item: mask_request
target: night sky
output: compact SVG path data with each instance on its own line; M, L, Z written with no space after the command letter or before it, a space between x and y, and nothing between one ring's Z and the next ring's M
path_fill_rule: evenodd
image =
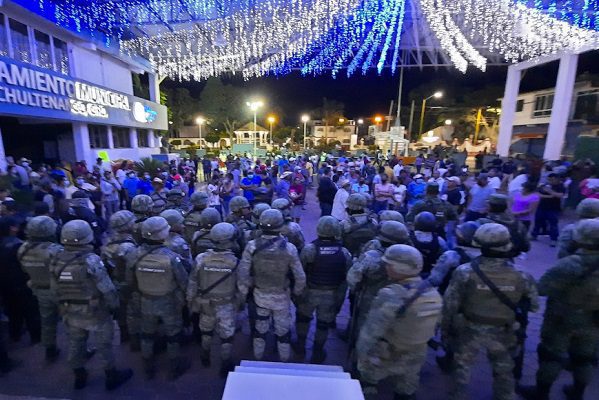
M347 78L342 70L335 80L330 75L302 77L299 72L279 77L256 78L246 82L240 77L231 76L223 78L223 82L246 88L248 95L266 100L267 108L277 107L282 111L288 124L294 124L302 113L309 112L319 107L323 97L340 101L345 104L345 115L349 118L369 118L376 114L387 114L391 99L397 99L399 74L392 75L388 69L379 76L374 68L367 76L357 75ZM465 75L455 69L443 67L439 68L426 67L421 71L414 68L404 71L404 85L402 106L409 106L408 93L421 85L431 85L431 95L437 87L445 92L444 98L453 98L457 96L467 96L469 91L481 89L488 85L504 87L507 67L491 67L484 73L470 66ZM521 83L520 92L542 89L554 86L557 75L558 63L554 62L547 65L533 68L526 72ZM599 50L581 55L579 60L578 73L588 72L599 74ZM182 86L189 89L194 97L198 97L204 85L202 82L179 82L167 81L163 83L166 87ZM443 98L438 105L442 106Z

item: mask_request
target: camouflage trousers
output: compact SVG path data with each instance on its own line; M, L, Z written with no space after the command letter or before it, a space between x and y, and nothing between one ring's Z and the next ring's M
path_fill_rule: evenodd
M273 322L275 334L277 338L277 347L279 355L281 361L286 362L290 357L290 338L291 316L289 308L279 309L272 309L256 306L256 315L255 330L253 344L254 357L258 360L263 359L265 348L265 338L270 326L271 317Z
M585 386L589 384L592 378L592 371L599 343L599 326L593 323L592 317L584 318L575 318L579 321L565 321L565 314L559 313L554 313L548 308L545 314L541 332L541 341L538 347L539 368L536 376L537 384L550 386L556 380L562 369L565 361L569 358L575 382L579 383Z
M358 350L358 362L357 366L365 395L368 399L377 399L377 385L381 380L391 377L394 384L394 392L399 395L412 395L418 391L420 370L426 359L427 348L426 344L412 346L409 351L397 352L393 352L393 357L381 357L377 354L363 353Z
M69 365L72 369L83 368L87 360L87 342L90 332L94 332L94 340L97 350L97 352L101 367L106 370L114 367L113 339L114 329L113 320L109 316L100 320L90 323L90 320L79 320L75 317L66 316L65 321L68 330L69 348L68 359Z
M515 382L513 374L514 364L513 356L517 347L516 337L513 330L504 328L467 322L465 327L456 333L456 337L451 340L454 351L455 369L453 373L453 387L449 397L454 400L468 398L467 390L471 375L471 368L480 350L485 350L492 367L493 375L493 400L512 400L515 396Z
M202 337L202 349L210 351L213 335L215 329L221 340L221 360L227 360L231 358L232 348L232 342L235 334L237 310L237 306L233 301L221 304L216 304L213 302L208 302L201 304L200 309L199 326Z
M141 326L142 332L141 345L142 357L149 360L153 354L153 348L155 337L160 327L162 332L166 335L168 358L172 360L178 358L180 351L180 337L183 325L182 318L182 301L173 294L161 297L152 298L141 296Z
M127 330L130 336L138 335L142 332L141 327L141 296L139 292L133 292L129 298L124 302L126 304L121 303L121 305L125 307L126 323Z
M54 295L48 290L37 290L33 293L36 295L38 302L41 321L41 343L47 348L56 346L57 325L59 320L59 311L58 304Z
M327 339L329 330L336 317L338 296L337 291L333 290L312 289L308 288L297 302L296 323L296 331L299 339L304 341L307 336L313 313L316 313L316 328L314 340L315 347L322 347Z

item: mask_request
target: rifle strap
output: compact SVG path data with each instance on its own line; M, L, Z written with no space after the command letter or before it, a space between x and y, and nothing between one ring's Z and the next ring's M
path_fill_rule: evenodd
M155 251L161 248L161 246L157 246L144 253L144 254L137 259L133 265L132 270L133 268L134 272L139 262L146 257Z
M41 245L45 243L46 242L36 242L27 247L22 253L19 259L19 262L24 259L25 255L29 253L32 250Z
M200 296L203 296L209 293L215 288L222 283L227 279L233 275L236 271L238 267L240 260L238 259L236 264L234 268L230 272L226 274L211 285L207 288L203 290L200 291Z
M480 258L475 258L470 264L472 269L483 282L491 291L503 304L509 308L517 315L519 314L519 307L500 290L482 271L479 266Z
M68 266L75 260L80 257L86 255L90 253L86 253L80 252L81 253L76 253L73 257L69 258L64 264L57 272L55 275L58 279L62 273L66 268Z
M396 311L396 316L399 317L403 316L409 307L428 289L432 287L428 280L423 280L416 288L416 290L414 294L405 300L401 307ZM412 288L406 287L410 289Z
M279 239L283 239L282 240L281 248L282 247L286 246L286 240L280 237L276 237L272 239L267 241L260 246L256 248L252 254L252 258L253 257L257 254L269 248L275 244Z

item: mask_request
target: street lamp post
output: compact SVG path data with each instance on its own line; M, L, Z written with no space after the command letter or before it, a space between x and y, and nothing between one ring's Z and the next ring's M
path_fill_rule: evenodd
M201 147L202 135L202 125L207 121L202 117L201 116L196 119L196 122L199 127L199 143Z
M256 133L257 133L257 110L263 106L263 102L261 101L252 101L250 102L246 102L246 104L250 109L253 113L254 121L253 144L253 153L254 159L256 159L257 141Z
M303 146L304 152L306 151L307 131L307 123L310 119L311 118L307 115L302 115L301 120L303 123Z
M269 126L270 134L270 142L272 145L273 141L273 136L272 138L273 130L273 124L274 124L276 120L274 116L269 116L267 120L268 120L270 127Z
M440 91L438 91L426 98L422 100L422 106L420 120L419 135L422 135L423 129L425 110L427 100L431 99L432 98L441 98L444 94Z
M374 120L376 124L377 129L378 131L379 126L382 121L382 117L380 116L376 116L374 119Z

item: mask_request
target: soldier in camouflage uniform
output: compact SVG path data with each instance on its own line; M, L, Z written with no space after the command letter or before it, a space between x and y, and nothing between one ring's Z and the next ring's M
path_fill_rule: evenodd
M248 200L242 196L235 196L230 200L229 206L231 213L224 221L235 225L238 231L238 241L241 249L244 249L246 245L250 240L251 232L257 228L251 221L251 209Z
M167 197L168 191L164 187L163 181L159 178L153 178L152 185L154 189L150 196L153 202L152 211L152 215L155 216L159 215L165 209L167 202Z
M379 217L379 223L381 223L385 221L391 220L399 222L403 224L405 221L403 215L399 212L395 210L384 210L379 213L378 219Z
M360 255L362 247L376 236L377 230L377 222L373 219L371 219L367 211L367 200L365 196L356 193L349 196L346 204L346 208L349 218L341 222L343 246L351 252L352 256L357 257Z
M73 220L64 225L61 232L61 242L64 246L64 251L57 254L50 266L52 290L56 293L69 337L69 350L68 361L75 374L75 389L85 388L87 381L87 372L84 366L87 358L86 343L90 333L94 331L94 337L101 363L106 375L105 386L107 390L115 389L134 375L131 369L115 370L112 345L113 337L113 322L112 313L118 309L119 305L117 290L112 282L100 257L93 252L93 233L88 223L82 220Z
M375 250L384 253L386 248L394 244L403 244L412 245L409 232L403 223L393 220L386 220L379 223L376 237L365 244L362 249L361 257L370 250ZM383 224L386 227L383 229Z
M197 191L192 194L190 198L190 202L192 206L192 210L185 215L184 226L184 231L183 236L188 243L192 243L194 235L200 228L200 216L203 210L207 209L209 202L209 198L207 193L202 191Z
M295 221L294 223L290 212L292 204L289 200L282 198L272 201L272 208L277 209L281 212L285 220L285 224L281 230L280 234L287 239L290 243L294 244L299 252L302 250L305 245L305 239L301 227Z
M565 226L560 233L558 240L558 258L566 257L575 253L577 249L575 241L573 239L573 232L575 224L573 223ZM576 208L576 214L580 220L588 219L599 218L599 199L591 198L586 198L579 203Z
M524 252L524 253L530 251L530 243L528 230L524 224L516 218L508 209L508 197L502 194L497 194L497 193L490 196L488 201L489 207L489 211L486 217L482 218L477 221L481 225L485 223L492 222L500 224L504 226L509 230L513 246L513 251L515 255Z
M259 360L263 358L265 347L265 336L269 329L271 317L273 321L280 360L286 362L290 356L290 336L291 320L290 307L291 303L289 274L293 274L294 280L293 295L301 296L306 284L306 277L299 258L296 247L279 234L284 224L284 219L279 210L265 210L260 217L260 227L264 233L261 237L249 242L245 249L239 266L238 287L243 297L247 296L249 290L253 288L253 299L256 305L257 319L255 323L255 331L253 341L254 357Z
M519 327L514 310L502 301L483 280L482 275L490 282L514 304L524 301L530 303L530 310L534 311L538 310L538 298L534 279L528 274L515 269L511 260L513 247L508 229L502 225L488 222L477 229L473 240L481 246L481 256L470 263L460 266L454 273L448 288L444 295L444 307L441 328L442 336L449 339L455 351L455 369L453 373L453 386L450 399L467 399L467 389L470 378L470 370L481 348L485 349L493 370L493 399L514 399L514 361L513 356L517 351L516 331Z
M217 224L222 222L221 214L215 208L207 208L201 212L199 222L199 229L194 233L191 244L192 254L194 258L212 248L213 244L210 238L211 229Z
M427 183L426 190L426 195L424 199L419 201L414 204L406 216L406 222L414 224L416 216L422 212L430 212L436 218L436 227L435 232L444 237L446 233L446 226L449 222L450 229L453 223L458 222L458 216L454 206L446 201L439 198L439 185L435 182Z
M180 211L183 215L187 210L183 204L184 196L185 198L185 193L179 188L176 187L169 190L166 197L166 201L165 210L170 210L172 209Z
M237 269L239 261L231 249L235 244L236 227L228 223L218 223L211 229L210 236L213 243L213 248L197 256L191 273L187 290L187 301L191 310L200 314L199 326L201 333L201 350L200 357L204 366L210 366L210 350L215 328L221 340L221 375L225 375L233 368L232 353L233 342L235 331L237 310L240 300L237 289Z
M176 209L167 209L160 214L168 223L170 227L169 235L164 244L171 250L180 256L180 258L187 272L191 272L192 262L192 258L189 244L185 240L181 234L182 234L184 227L184 218L180 210Z
M536 387L519 388L526 399L548 400L551 387L568 361L574 378L574 384L563 387L568 400L583 400L584 392L591 381L593 365L596 360L596 352L599 346L599 219L583 219L576 224L573 231L573 239L578 250L573 255L562 258L542 276L538 284L539 294L547 297L547 303L541 330L541 341L538 347L539 368L536 375Z
M178 254L174 252L164 245L169 235L170 226L164 218L158 216L149 218L142 223L142 245L128 255L127 265L133 272L131 282L141 294L142 330L142 339L141 343L145 374L148 379L153 379L156 371L153 353L154 340L160 322L167 340L167 352L170 364L169 379L175 379L182 375L190 366L189 360L180 356L180 343L182 327L182 308L185 302L184 298L187 284L188 275Z
M132 199L131 208L133 213L136 219L135 219L132 230L132 235L136 243L141 243L142 238L141 231L141 226L144 221L151 216L153 207L153 201L150 196L141 194L136 196Z
M447 251L447 242L439 235L437 222L434 215L426 210L417 215L414 221L414 231L409 234L414 247L420 251L423 257L424 263L423 268L421 273L424 278L428 277L432 269L443 252Z
M108 239L107 243L101 248L101 257L104 263L108 266L110 274L119 294L120 305L117 318L121 333L121 341L126 342L130 340L130 349L135 352L140 350L141 317L139 293L132 292L127 282L127 274L132 272L127 270L127 255L138 246L131 233L135 220L134 214L126 210L122 210L113 214L109 221L110 227L112 232Z
M50 289L51 283L49 265L56 255L63 251L63 247L56 242L56 234L57 224L53 219L47 216L38 216L33 218L27 223L26 231L27 239L19 249L17 256L20 264L29 277L28 285L32 290L38 301L41 320L41 341L45 348L45 357L48 362L55 362L60 352L56 345L56 330L59 317L58 304L55 294Z
M296 316L296 330L298 339L293 347L295 352L300 355L305 354L305 345L310 323L312 319L312 314L316 312L316 326L311 363L321 364L326 358L324 347L329 331L336 316L338 291L340 286L344 287L346 273L352 262L352 257L348 250L343 247L340 241L340 224L336 218L329 216L322 216L319 221L317 227L318 239L307 245L300 253L300 257L307 280L307 288L301 297L296 300L297 309Z
M382 258L389 280L389 285L381 289L374 300L366 322L361 329L356 347L358 358L358 368L364 393L367 399L378 399L377 384L386 377L392 377L394 384L395 400L414 399L419 385L419 372L426 358L427 342L434 334L434 330L441 313L442 301L437 291L419 277L423 263L421 254L411 246L397 244L388 248Z
M256 239L256 238L260 237L262 233L260 229L258 228L260 215L265 211L272 208L269 204L263 203L257 203L253 206L252 213L252 222L256 225L256 229L252 230L250 234L250 240Z

